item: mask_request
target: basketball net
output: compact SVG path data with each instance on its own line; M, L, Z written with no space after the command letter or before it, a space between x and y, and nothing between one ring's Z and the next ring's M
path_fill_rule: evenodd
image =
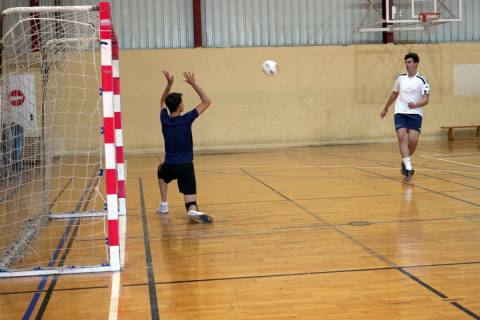
M429 23L427 22L438 20L440 17L440 13L436 12L431 12L429 13L419 13L418 18L418 20L422 23Z

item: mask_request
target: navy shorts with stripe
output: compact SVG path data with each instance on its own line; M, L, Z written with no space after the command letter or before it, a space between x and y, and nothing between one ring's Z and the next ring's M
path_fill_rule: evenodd
M422 116L418 114L406 114L398 113L394 115L395 130L402 128L412 129L421 132L422 120Z

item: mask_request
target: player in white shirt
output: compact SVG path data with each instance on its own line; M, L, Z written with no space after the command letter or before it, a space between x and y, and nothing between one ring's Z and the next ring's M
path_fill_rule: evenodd
M408 53L404 58L407 73L398 76L392 91L380 115L383 120L391 104L395 101L395 127L398 139L400 152L402 157L402 172L405 176L405 180L409 181L414 173L411 161L411 157L416 149L421 129L423 112L423 107L428 104L430 88L427 79L417 72L419 58L416 53Z

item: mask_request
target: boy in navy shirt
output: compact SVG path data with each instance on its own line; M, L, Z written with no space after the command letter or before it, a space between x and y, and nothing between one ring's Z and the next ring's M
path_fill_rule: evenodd
M163 93L161 100L161 108L160 117L165 147L165 161L158 168L157 174L162 200L161 206L157 210L158 213L168 214L167 191L169 182L176 179L178 186L180 192L184 194L185 203L187 214L190 218L199 222L210 223L214 220L208 215L199 211L196 201L196 183L193 162L193 143L191 126L195 119L201 114L211 105L211 101L205 93L196 83L195 78L193 73L187 72L183 73L185 80L197 93L202 101L193 109L183 115L180 114L184 111L184 106L181 93L170 92L174 79L167 71L162 71L167 81L167 85Z

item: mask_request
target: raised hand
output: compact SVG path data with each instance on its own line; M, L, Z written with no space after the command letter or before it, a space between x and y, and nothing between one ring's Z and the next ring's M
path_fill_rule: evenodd
M185 80L183 80L192 86L194 86L196 84L195 79L194 73L188 72L184 72L183 75L185 78Z
M203 90L197 83L196 85L195 77L194 73L190 72L184 72L183 75L185 79L184 81L192 86L192 88L196 91L199 96L201 100L201 104L197 105L196 109L199 115L200 114L204 112L211 104L211 100L209 98Z
M174 82L174 78L172 74L171 76L168 71L164 70L163 69L162 73L165 77L167 81L167 85L172 86L173 82Z
M170 75L168 71L164 70L163 69L162 73L165 77L167 81L167 84L164 90L162 95L160 104L161 108L162 109L166 108L165 100L168 95L170 92L170 90L174 81L174 79L173 75Z

